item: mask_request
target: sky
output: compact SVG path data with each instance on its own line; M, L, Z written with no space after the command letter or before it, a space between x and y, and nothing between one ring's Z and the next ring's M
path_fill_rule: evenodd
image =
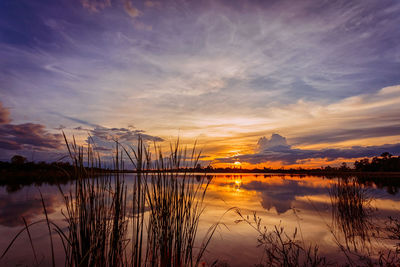
M381 0L351 1L202 1L173 0L159 1L103 0L1 0L0 6L0 160L9 160L12 155L21 154L32 160L54 161L66 154L61 129L71 138L75 136L80 144L86 144L89 133L104 156L112 150L114 138L127 145L134 144L140 135L150 143L155 141L164 147L179 137L183 144L193 144L196 139L202 151L203 165L229 166L238 161L243 167L284 166L316 167L354 161L359 158L376 156L386 151L400 155L400 1Z

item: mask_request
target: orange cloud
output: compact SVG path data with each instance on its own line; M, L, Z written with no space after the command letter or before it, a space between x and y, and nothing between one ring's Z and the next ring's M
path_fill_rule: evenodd
M111 6L111 0L81 0L81 2L82 6L92 12L98 12L98 11L110 6Z
M141 12L135 7L133 5L131 0L124 0L124 8L127 13L133 18L135 18L141 15Z
M8 109L4 107L3 106L1 102L0 103L0 124L5 124L10 122L9 115L10 114Z
M160 7L161 5L161 3L157 1L154 1L146 0L144 3L145 6L148 7L152 8L153 7Z

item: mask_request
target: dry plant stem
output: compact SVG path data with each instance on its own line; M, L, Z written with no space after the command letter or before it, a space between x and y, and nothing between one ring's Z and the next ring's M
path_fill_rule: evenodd
M268 230L266 227L261 225L261 218L257 216L256 212L253 212L252 221L249 216L245 217L239 209L235 210L241 219L236 220L235 223L245 222L253 228L258 234L258 245L263 247L266 258L259 266L285 266L289 267L294 266L324 266L329 265L324 257L320 256L319 253L318 246L307 246L302 242L301 242L296 239L297 233L297 227L294 232L294 233L291 237L284 231L284 227L278 226L275 225L272 230Z

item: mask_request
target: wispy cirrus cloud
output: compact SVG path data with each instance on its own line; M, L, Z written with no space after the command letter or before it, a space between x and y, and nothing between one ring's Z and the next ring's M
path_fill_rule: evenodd
M360 143L360 138L369 138L371 143L364 146L385 144L382 138L389 138L392 144L398 136L398 90L391 86L399 84L400 53L399 46L400 3L393 1L331 1L325 2L303 1L171 1L85 0L81 3L67 0L19 1L5 0L0 3L0 28L1 32L0 53L0 67L5 70L0 75L0 94L4 103L13 103L13 115L19 123L40 119L50 129L61 123L72 129L74 122L52 115L56 112L93 123L92 127L110 125L120 128L134 121L137 126L163 138L178 135L179 128L192 138L200 137L214 148L213 153L219 157L226 152L254 146L256 138L276 132L284 134L295 147L314 145L344 147L343 142Z

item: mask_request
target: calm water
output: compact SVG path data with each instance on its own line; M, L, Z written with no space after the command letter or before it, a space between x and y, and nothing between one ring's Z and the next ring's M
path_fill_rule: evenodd
M198 237L200 241L210 226L217 221L222 220L219 228L207 250L205 261L210 263L217 259L232 266L253 266L261 261L263 254L262 248L257 247L257 233L247 223L235 223L239 216L228 209L236 207L242 210L243 214L252 216L254 211L261 217L263 225L270 229L275 225L282 225L287 233L292 233L296 227L299 231L298 238L308 244L318 244L321 253L334 263L344 261L345 257L338 248L332 230L339 241L345 245L346 240L343 234L343 229L337 226L344 225L349 218L333 216L332 209L332 199L338 184L338 178L326 179L317 176L234 174L218 174L211 175L212 179L206 195L205 210L202 216L198 233ZM24 227L22 217L31 222L44 218L40 197L39 188L42 193L51 219L62 225L62 217L63 202L57 186L42 185L40 186L27 186L20 188L0 187L0 252L2 253L16 233ZM400 217L400 197L396 187L377 186L373 181L361 184L356 184L356 190L360 190L365 198L363 209L366 215L360 225L371 226L383 226L389 216ZM33 257L27 234L23 233L4 259L0 262L0 266L31 265ZM42 224L31 227L31 232L36 251L43 266L47 266L51 259L48 233L46 227ZM393 242L373 237L373 231L369 231L371 241L366 244L375 251L393 248ZM60 242L55 238L56 258L58 265L63 265L64 256ZM128 188L134 177L127 175L126 180ZM63 185L64 190L68 190L71 185Z

